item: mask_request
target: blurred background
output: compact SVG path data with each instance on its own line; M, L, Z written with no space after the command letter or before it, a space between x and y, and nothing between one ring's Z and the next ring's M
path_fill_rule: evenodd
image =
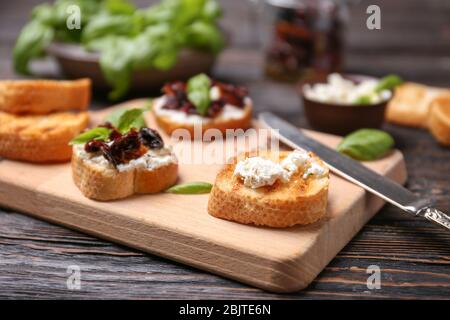
M406 80L441 86L448 86L450 82L450 1L442 0L401 0L385 1L363 0L361 1L343 1L348 4L339 17L344 22L338 26L333 25L335 16L328 17L330 23L322 41L327 41L327 37L331 37L334 42L323 52L333 54L341 51L340 70L348 72L379 76L394 73L400 75ZM276 74L268 77L266 58L268 50L275 50L275 63L277 56L283 58L283 46L270 49L271 43L267 39L268 29L275 28L270 19L260 13L263 0L258 1L222 0L223 15L219 22L226 34L227 42L226 48L222 51L213 67L212 74L220 79L226 80L249 86L251 94L255 99L258 110L272 109L287 112L298 110L298 98L294 91L293 82L278 81ZM29 19L33 7L42 2L37 0L0 1L0 77L4 79L22 77L14 72L12 64L12 49L21 29ZM33 70L39 77L63 77L54 60L46 59L33 64ZM367 7L373 3L381 7L381 30L370 30L366 27ZM93 106L109 104L104 95L97 95ZM156 1L134 0L139 7L145 7ZM127 95L127 98L148 94L142 93ZM155 94L155 90L149 90L148 96ZM278 70L278 74L287 74L282 70ZM283 97L282 104L279 97ZM278 1L268 1L274 3Z

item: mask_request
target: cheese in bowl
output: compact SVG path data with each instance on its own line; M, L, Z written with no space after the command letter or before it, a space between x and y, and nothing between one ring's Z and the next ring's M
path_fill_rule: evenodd
M302 81L298 89L307 120L312 127L317 130L330 133L344 135L356 130L363 128L380 128L384 121L384 115L387 103L391 98L393 88L402 82L398 76L392 75L387 76L380 79L362 75L343 75L334 73L327 76L319 76Z
M379 86L384 81L373 78L369 78L356 82L346 78L336 73L334 73L327 76L327 83L305 84L303 88L303 92L306 98L316 101L326 103L333 103L345 105L349 105L362 104L360 105L376 104L387 100L392 96L390 89L385 86Z

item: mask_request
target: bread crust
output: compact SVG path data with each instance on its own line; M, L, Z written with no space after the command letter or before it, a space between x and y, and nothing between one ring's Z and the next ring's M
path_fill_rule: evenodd
M210 129L217 129L223 134L225 134L227 129L248 129L251 125L252 114L253 108L251 104L249 104L244 107L244 113L242 118L236 119L229 119L225 120L221 119L214 119L207 123L203 123L201 129L201 136L203 137L204 132ZM168 116L160 116L152 107L152 112L159 127L163 130L170 136L175 130L180 129L187 129L192 139L196 138L194 130L195 129L194 124L173 122Z
M446 91L444 89L434 88L415 83L408 82L401 85L395 89L394 96L387 105L386 116L387 121L401 125L422 128L427 128L430 109L431 104L434 98Z
M87 112L75 114L69 112L59 113L43 116L18 116L0 112L0 157L16 160L41 163L58 162L70 161L72 149L69 145L70 140L86 128L89 122L89 116Z
M435 99L432 104L430 116L429 121L429 130L438 141L440 143L446 146L450 146L450 93L449 95L441 96Z
M233 164L228 164L218 173L208 201L208 212L213 216L245 224L250 224L280 228L313 223L325 216L328 198L328 187L329 183L328 172L324 178L318 179L311 177L303 180L301 171L292 176L290 181L286 183L278 181L272 186L253 189L244 186L241 180L233 175L236 162L252 154L246 154L233 159ZM260 154L260 156L271 158L275 161L281 161L289 152L280 152L278 159L273 159L273 154L267 153ZM317 161L322 162L316 156Z
M158 193L168 188L176 183L178 175L178 165L173 163L151 170L137 169L119 172L118 170L91 164L79 156L77 152L73 152L72 161L72 174L74 183L86 197L95 200L104 201L115 200L125 198L137 193Z
M16 114L46 114L57 111L80 110L87 110L90 102L91 94L91 80L86 78L72 81L42 80L10 80L0 81L0 111Z

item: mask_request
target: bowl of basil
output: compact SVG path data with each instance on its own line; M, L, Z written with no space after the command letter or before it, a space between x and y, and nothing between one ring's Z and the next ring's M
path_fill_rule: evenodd
M224 35L218 24L222 9L216 0L163 0L146 8L138 8L128 0L57 0L52 4L42 4L33 9L31 19L23 28L17 40L13 53L14 68L20 74L30 74L30 61L48 54L56 59L67 78L91 78L95 88L109 90L109 99L114 100L122 98L131 90L145 90L160 87L164 82L185 79L202 72L208 73L213 66L217 56L224 47Z

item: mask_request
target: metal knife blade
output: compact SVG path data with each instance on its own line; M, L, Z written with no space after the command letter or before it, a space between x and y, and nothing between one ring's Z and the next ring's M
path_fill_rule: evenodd
M312 151L325 161L331 171L348 180L362 187L366 190L380 197L386 201L415 216L423 217L433 222L450 230L450 216L432 207L432 201L418 197L408 190L399 184L372 171L357 161L343 155L338 152L303 134L298 128L269 112L264 112L259 115L259 119L262 124L273 130L272 132L279 140L293 148L301 148L310 151Z

